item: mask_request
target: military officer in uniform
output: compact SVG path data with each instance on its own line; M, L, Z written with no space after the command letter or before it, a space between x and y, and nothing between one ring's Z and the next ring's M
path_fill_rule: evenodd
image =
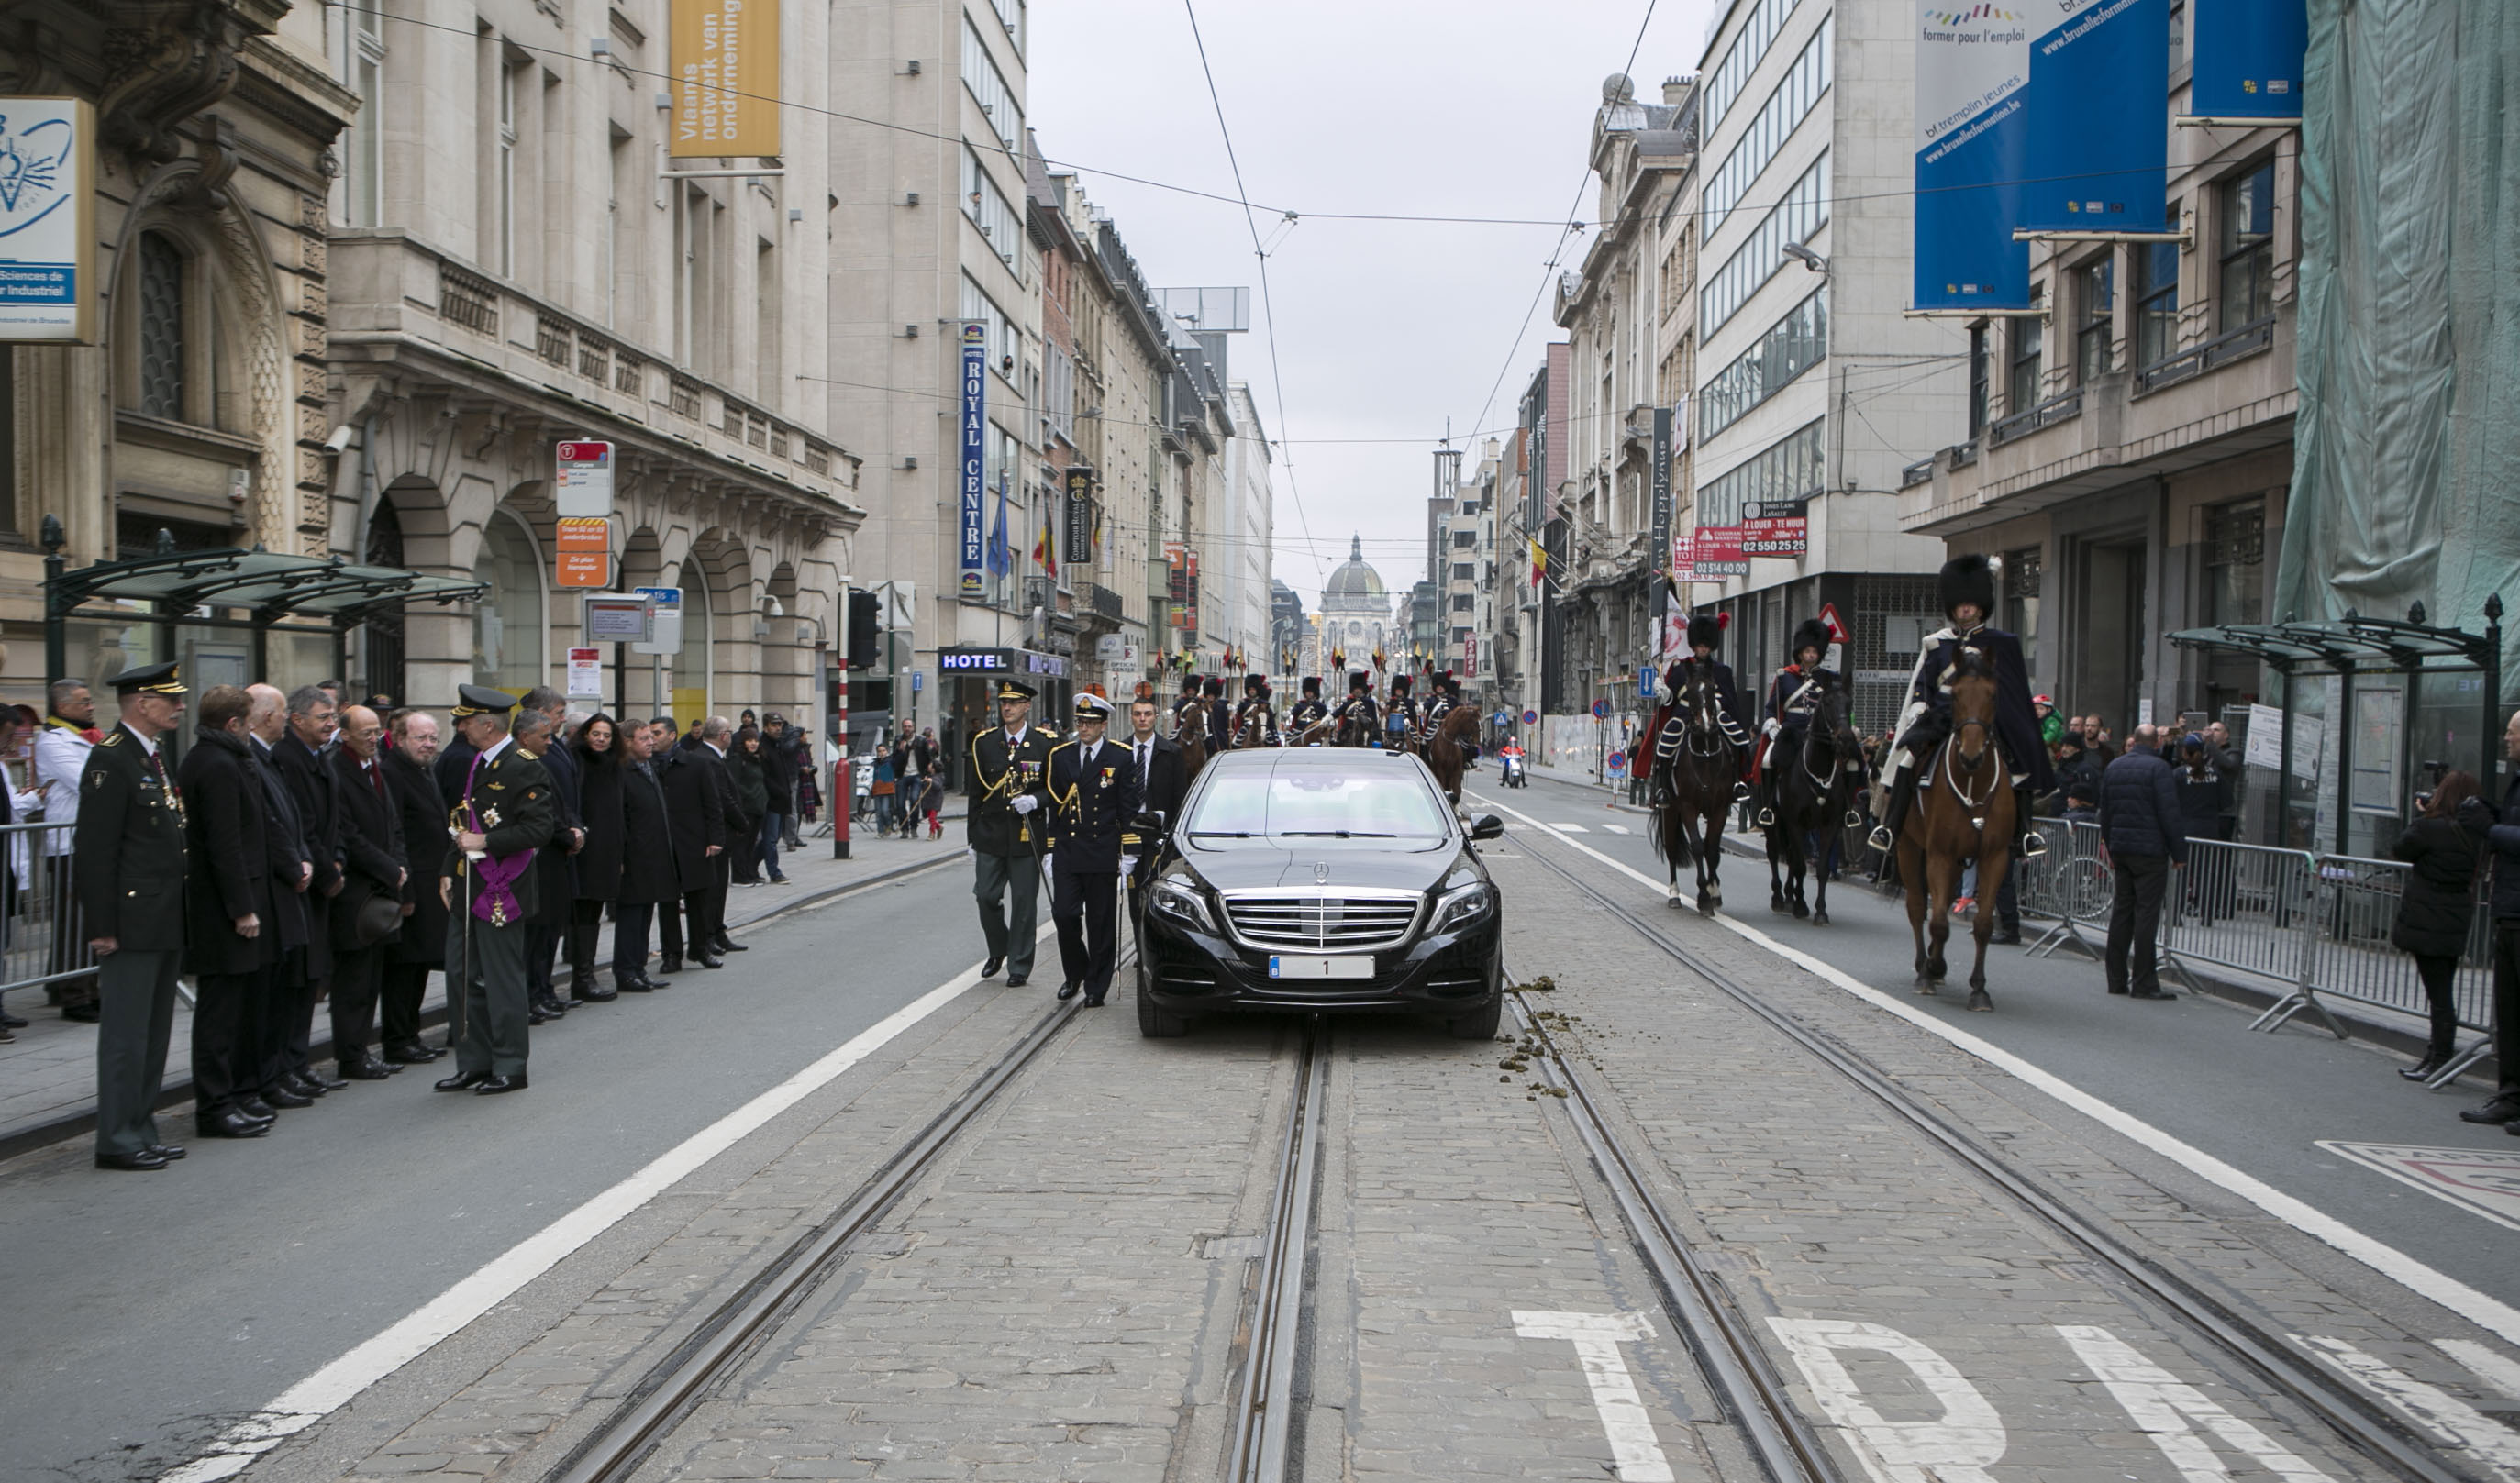
M537 911L536 853L553 840L559 818L549 775L539 760L514 744L509 715L518 702L504 692L464 684L451 713L460 736L474 751L461 776L449 823L454 844L443 867L438 891L450 914L445 963L450 995L462 995L464 1029L457 1050L457 1074L434 1084L439 1091L496 1095L526 1089L528 1042L527 923Z
M153 1111L162 1086L184 941L186 858L184 808L160 743L182 715L185 692L175 662L125 670L112 681L119 699L120 721L90 751L81 775L73 846L74 877L89 942L98 966L101 1017L97 1044L98 1099L95 1162L99 1168L132 1171L160 1170L184 1151L161 1141Z
M1140 811L1142 787L1131 746L1104 740L1114 706L1101 696L1080 694L1075 702L1076 737L1052 750L1048 778L1052 807L1048 824L1053 862L1054 912L1062 965L1061 1000L1083 993L1085 1008L1102 1006L1112 977L1116 955L1116 901L1127 823Z
M1026 983L1035 956L1039 889L1050 797L1047 785L1049 756L1058 738L1049 730L1028 724L1034 690L1018 682L1004 679L997 690L1002 725L982 732L971 741L967 787L968 839L975 863L975 894L988 954L981 975L988 978L1006 966L1010 988Z
M1327 738L1313 730L1328 716L1328 707L1321 700L1322 679L1318 676L1305 676L1300 683L1301 697L1289 712L1286 727L1286 742L1291 745L1321 744Z

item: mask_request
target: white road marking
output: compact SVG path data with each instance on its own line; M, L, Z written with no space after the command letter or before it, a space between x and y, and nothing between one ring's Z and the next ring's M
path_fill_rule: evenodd
M1532 1311L1514 1311L1511 1316L1521 1337L1572 1341L1613 1454L1616 1476L1627 1483L1673 1483L1674 1476L1619 1348L1620 1342L1650 1340L1657 1334L1643 1315Z
M2520 1402L2520 1364L2475 1341L2460 1339L2434 1340L2436 1346L2510 1399Z
M2520 1230L2520 1152L2467 1148L2320 1140L2316 1145L2509 1229Z
M340 1356L220 1434L201 1457L161 1474L160 1483L207 1483L239 1474L289 1437L303 1431L498 1305L580 1247L983 980L977 965L891 1014L508 1250L403 1319ZM1046 922L1036 940L1050 938L1054 928Z
M2293 1335L2292 1340L2320 1355L2339 1370L2437 1433L2501 1483L2520 1483L2520 1434L2481 1414L2465 1402L2406 1373L2344 1341L2328 1337Z
M1543 828L1573 833L1588 832L1586 827L1577 824L1560 822L1545 824Z
M2520 1345L2520 1312L2136 1116L2015 1055L1868 986L1826 962L1789 946L1730 916L1718 915L1711 921L1873 1007L1898 1017L2009 1074L2159 1155L2166 1157L2374 1271L2507 1341ZM1561 841L1660 895L1667 886L1579 841L1567 837ZM1552 833L1549 827L1500 802L1484 798L1477 800Z
M1787 1347L1825 1415L1844 1432L1874 1483L1995 1483L1986 1469L2002 1460L2008 1439L2001 1417L1979 1390L1938 1352L1899 1330L1871 1323L1770 1317L1768 1322ZM1944 1410L1936 1420L1889 1420L1870 1405L1836 1355L1839 1350L1880 1352L1906 1367Z
M1633 831L1629 827L1612 824L1603 824L1602 828L1611 833L1623 835L1630 835Z
M2188 1483L2214 1483L2231 1476L2209 1443L2188 1424L2193 1421L2269 1472L2287 1478L2325 1479L2328 1475L2285 1450L2251 1423L2236 1416L2201 1391L2151 1363L2105 1328L2087 1326L2056 1326L2056 1332L2125 1410L2138 1431L2146 1435Z

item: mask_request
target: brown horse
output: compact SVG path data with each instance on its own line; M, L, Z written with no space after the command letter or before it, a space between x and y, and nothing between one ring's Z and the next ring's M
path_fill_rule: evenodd
M1423 758L1449 799L1458 806L1467 758L1466 748L1474 742L1479 717L1469 705L1459 704L1447 713L1425 744Z
M1210 737L1205 710L1195 707L1189 707L1175 712L1175 726L1173 740L1184 753L1184 788L1194 780L1210 756Z
M1997 915L1995 904L2008 870L2015 831L2015 796L1996 733L1997 675L1982 651L1962 648L1949 681L1952 702L1950 734L1937 758L1920 757L1919 793L1903 826L1896 848L1915 945L1916 991L1931 996L1947 972L1948 919L1967 861L1976 861L1975 953L1967 1010L1984 1012L1995 1008L1985 986L1985 956ZM1925 919L1932 917L1929 942Z
M1697 887L1695 907L1702 916L1712 916L1722 905L1720 867L1724 822L1732 807L1738 769L1733 748L1723 728L1723 705L1712 666L1691 658L1676 666L1681 678L1670 697L1670 715L1659 736L1647 739L1652 748L1651 830L1655 852L1667 865L1670 906L1684 904L1677 874L1684 864L1694 865Z

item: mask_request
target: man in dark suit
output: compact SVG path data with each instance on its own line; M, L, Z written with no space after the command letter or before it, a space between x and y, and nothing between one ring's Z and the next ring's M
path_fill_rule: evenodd
M191 1046L198 1135L206 1138L245 1139L265 1136L275 1121L274 1113L244 1110L260 1084L260 1048L249 1034L278 954L273 920L273 884L265 827L268 807L245 725L252 700L240 687L222 685L205 692L199 709L198 737L177 774L185 808L187 871L185 962L197 984Z
M443 964L447 913L435 890L449 847L448 810L432 770L439 753L440 734L437 719L427 711L403 710L392 719L392 744L382 752L381 764L399 818L406 872L402 929L384 948L380 989L382 1057L389 1064L423 1064L443 1054L421 1039L421 1010L429 973Z
M709 932L705 940L710 952L722 956L749 949L731 940L726 921L734 862L741 852L754 847L758 837L742 823L744 812L728 758L735 733L725 717L709 717L702 723L698 753L709 770L719 794L722 825L719 853L713 859L714 870L707 886Z
M1167 831L1176 823L1188 783L1186 759L1179 745L1156 730L1158 707L1153 698L1140 698L1130 705L1132 735L1127 743L1141 787L1141 809L1163 815ZM1139 893L1160 861L1164 835L1143 836L1135 831L1125 831L1121 842L1133 916L1137 908Z
M651 764L656 768L668 810L668 825L682 891L683 929L666 934L661 971L668 975L681 970L685 959L710 970L724 966L715 949L716 928L710 911L711 887L716 880L729 828L719 777L723 762L707 747L675 745L666 756ZM659 730L669 739L675 734L669 719Z
M553 970L561 942L566 933L576 880L570 858L583 846L585 832L581 807L581 780L575 755L562 738L566 699L551 687L537 687L521 697L518 713L518 743L542 762L553 783L553 798L559 821L552 845L538 853L536 867L539 905L526 929L530 1020L537 1024L562 1017L568 1009L556 993Z
M369 707L354 705L342 713L338 746L329 755L339 812L343 889L331 903L330 926L335 952L330 1005L338 1075L345 1081L382 1081L400 1070L400 1063L382 1060L368 1048L388 942L399 935L401 900L408 878L400 809L392 799L379 754L383 735L383 720ZM378 900L394 905L393 925L377 932L383 911L368 911Z
M259 1087L244 1110L309 1107L328 1089L294 1072L289 1059L289 1014L283 1012L283 1000L292 1000L305 979L307 947L322 898L313 895L313 866L297 805L272 750L287 735L287 697L275 687L259 684L248 687L248 751L266 802L265 839L272 884L275 960L263 994L249 1006L248 1032L259 1061Z
M1054 889L1053 913L1060 947L1063 982L1057 996L1063 1000L1083 992L1085 1008L1103 1005L1116 964L1117 888L1128 823L1139 811L1141 791L1131 746L1106 741L1105 732L1114 708L1106 698L1087 692L1075 697L1075 739L1052 749L1048 771L1050 850Z
M535 909L534 852L549 845L557 826L549 777L539 761L516 745L508 725L515 701L500 691L466 684L452 715L475 753L455 805L458 828L439 887L450 921L447 956L450 996L461 994L465 1005L457 1073L434 1084L439 1091L495 1095L527 1089L528 1030L524 930Z
M981 976L993 976L1004 964L1009 969L1008 986L1022 987L1034 961L1044 820L1037 817L1048 804L1047 764L1057 734L1029 724L1030 705L1037 692L1018 682L1003 679L996 689L1002 725L984 730L971 740L967 777L968 833L975 864L974 890L988 955Z
M295 983L284 984L272 999L279 1016L285 1071L329 1092L347 1084L317 1072L309 1056L315 1004L334 974L330 905L342 891L339 805L336 778L320 752L333 737L338 717L333 699L320 686L298 686L288 697L287 733L272 746L271 757L295 805L313 873L303 971Z
M645 969L652 923L658 907L681 899L683 884L667 800L653 754L663 734L651 726L621 731L621 834L611 967L615 989L620 992L649 992L670 986L670 980L651 977Z
M183 1150L161 1142L153 1112L162 1084L185 934L184 896L186 866L183 809L159 744L181 716L186 692L173 662L126 670L112 681L119 699L120 721L90 753L80 783L80 807L74 834L75 881L99 973L98 1101L95 1161L100 1169L160 1170Z

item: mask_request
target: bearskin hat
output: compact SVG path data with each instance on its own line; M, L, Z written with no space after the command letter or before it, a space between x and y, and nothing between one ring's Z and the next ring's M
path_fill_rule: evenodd
M1390 682L1391 693L1396 697L1408 696L1411 691L1412 679L1407 673L1393 675Z
M1974 604L1982 616L1991 617L1995 607L1996 587L1994 566L1986 555L1970 554L1954 559L1943 565L1938 576L1938 594L1942 611L1946 617L1960 604Z
M1224 693L1224 687L1221 678L1215 677L1209 677L1203 681L1202 694L1207 697L1221 697Z
M1302 694L1309 697L1315 697L1319 695L1323 686L1323 679L1319 676L1305 676L1300 683L1300 689Z
M1371 689L1371 678L1368 672L1361 670L1349 672L1348 679L1348 688L1351 694L1366 692Z
M1243 676L1242 689L1246 696L1262 694L1268 690L1268 683L1265 674L1251 673Z
M1801 654L1806 649L1816 650L1824 657L1832 645L1831 635L1826 625L1818 618L1804 620L1795 631L1788 656L1798 661Z
M1701 613L1690 616L1687 629L1687 643L1692 650L1700 648L1714 649L1720 646L1725 626L1722 615Z

